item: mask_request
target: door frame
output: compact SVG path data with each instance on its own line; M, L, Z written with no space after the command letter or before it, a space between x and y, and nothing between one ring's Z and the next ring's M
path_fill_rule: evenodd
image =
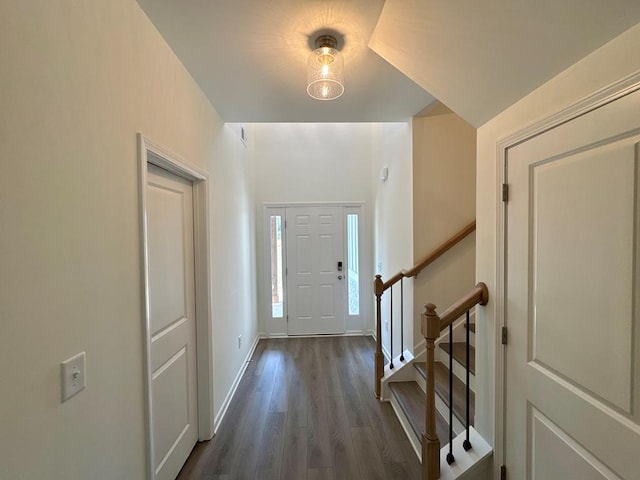
M211 308L209 222L209 176L205 171L187 162L142 134L137 134L138 145L139 191L142 288L144 299L142 307L144 354L145 412L148 476L150 480L155 480L155 461L153 453L152 391L150 306L149 301L147 208L146 190L147 182L147 165L152 164L192 182L193 187L195 299L197 406L198 421L197 425L199 441L210 440L214 434L212 335Z
M262 228L261 249L263 258L261 262L262 268L260 293L262 291L262 299L258 308L264 321L263 325L266 338L281 338L289 336L286 323L287 307L287 284L285 275L283 290L284 294L284 329L271 331L270 326L273 321L271 311L271 297L266 286L271 284L270 263L269 227L268 212L274 211L274 214L282 215L284 222L286 208L297 207L342 207L345 214L354 213L348 209L359 209L360 216L358 226L360 278L366 281L360 281L360 312L359 319L360 329L349 328L348 301L348 295L345 295L345 333L340 335L370 335L369 327L365 322L365 318L370 318L371 303L365 300L372 297L372 283L365 280L373 277L371 265L371 249L370 236L368 230L369 222L367 216L366 202L362 201L343 202L339 201L328 202L266 202L262 204ZM283 235L283 268L286 268L286 235ZM347 247L346 239L347 231L345 215L344 242L345 256Z
M502 328L509 325L506 317L507 285L507 214L508 202L502 201L502 187L507 181L509 154L510 149L559 126L584 115L640 89L640 72L636 72L595 92L552 114L498 141L496 147L496 169L497 175L495 188L496 196L496 264L495 293L492 293L495 304L494 338L495 364L495 384L494 393L495 397L494 414L494 457L493 478L500 479L500 467L504 464L506 437L505 423L506 409L506 345L502 345Z

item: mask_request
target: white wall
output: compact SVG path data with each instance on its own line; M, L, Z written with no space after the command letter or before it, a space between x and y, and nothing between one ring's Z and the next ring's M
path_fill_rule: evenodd
M232 129L226 128L199 88L133 0L53 2L0 2L0 59L4 68L0 80L0 298L0 426L0 478L144 479L146 455L144 417L142 312L136 132L140 132L187 160L211 172L213 305L215 405L217 411L256 334L251 233L254 227L249 156ZM59 362L82 350L87 353L87 389L61 405ZM247 341L241 350L233 347L240 332Z
M371 124L361 123L277 123L275 124L251 124L251 137L254 147L253 152L256 178L255 185L255 197L258 208L257 231L259 282L259 312L261 331L271 335L286 332L285 319L270 319L270 291L268 261L265 257L263 245L264 239L262 212L264 203L327 202L364 202L364 218L365 226L361 258L365 263L361 277L363 284L362 294L364 299L371 299L371 264L370 260L371 242ZM347 331L363 331L362 319L347 321ZM368 318L369 303L365 300L361 318Z
M496 216L499 199L498 170L496 145L499 141L524 128L635 72L640 71L640 23L571 67L478 129L477 176L477 218L476 279L488 284L490 295L489 304L484 308L480 308L476 339L477 364L476 417L476 429L493 444L495 439L494 428L495 377L497 333L495 296L496 278L497 221Z
M374 216L374 263L377 274L381 274L384 281L401 270L409 268L413 265L413 213L412 170L412 124L408 123L382 123L373 125L372 140L372 156L373 166L372 173ZM399 355L401 346L400 335L400 290L399 285L394 288L393 341L393 357ZM383 321L382 327L383 345L388 351L390 346L389 339L389 292L383 295L382 315ZM413 284L409 281L404 284L405 301L404 306L405 320L410 321L413 302ZM411 350L414 341L412 328L405 328L403 348ZM388 167L388 178L384 182L379 179L382 167ZM371 329L375 324L375 316L371 317Z
M442 105L435 105L427 116L413 118L413 184L414 264L423 259L475 218L475 191L476 129ZM473 287L475 278L475 235L472 234L423 271L414 281L414 333L415 343L424 349L420 318L426 303L435 303L440 313Z
M254 198L254 186L255 178L254 165L251 159L252 141L246 147L240 140L240 125L226 124L215 127L214 149L206 164L210 172L211 184L211 246L212 266L211 270L214 380L214 415L220 417L223 404L238 374L244 366L244 362L258 336L256 274L256 214ZM240 348L237 340L241 334L242 340ZM244 127L250 133L251 127Z

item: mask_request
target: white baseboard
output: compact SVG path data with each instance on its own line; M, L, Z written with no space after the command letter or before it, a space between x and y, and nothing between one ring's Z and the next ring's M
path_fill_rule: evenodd
M214 419L214 436L217 432L218 428L227 412L227 411L240 382L240 381L246 370L249 362L254 353L258 343L262 336L262 334L257 334L251 347L241 367L236 376L228 393L227 394L219 412Z
M347 330L344 334L344 336L366 336L367 334L365 331L361 330Z

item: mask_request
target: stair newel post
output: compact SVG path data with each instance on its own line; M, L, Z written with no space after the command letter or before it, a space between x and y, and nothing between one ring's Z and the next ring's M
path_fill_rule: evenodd
M423 435L422 450L423 480L435 480L440 478L440 442L437 435L436 424L435 385L434 383L435 365L435 342L440 334L440 319L433 304L427 304L425 307L425 313L422 314L422 333L426 342L426 400L425 431Z
M384 291L383 282L380 275L376 275L374 282L374 292L376 299L376 348L374 356L375 366L375 395L379 400L381 393L381 381L384 374L384 358L382 350L382 323L381 298Z

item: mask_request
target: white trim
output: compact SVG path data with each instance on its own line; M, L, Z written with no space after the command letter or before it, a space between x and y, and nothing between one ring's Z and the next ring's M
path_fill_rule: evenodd
M501 328L507 326L506 311L506 259L507 203L502 201L501 190L507 178L508 150L537 136L588 113L640 89L640 70L626 77L589 95L567 107L545 118L498 141L496 145L496 253L496 277L495 290L490 301L495 302L495 333L494 337L495 353L495 377L494 444L494 478L498 479L500 466L504 463L506 438L505 423L505 396L506 360L505 347L501 342Z
M146 441L148 478L155 479L155 462L152 445L153 433L152 415L153 406L151 393L152 389L150 319L148 264L147 218L146 214L147 204L146 194L147 176L147 167L149 163L155 165L192 182L193 186L194 243L196 309L195 314L196 331L197 393L198 435L200 440L208 440L214 435L213 388L213 372L211 306L209 232L209 213L208 174L147 138L142 133L138 133L139 203L140 213L141 260L143 296L144 342L145 408Z
M260 339L263 338L261 334L257 334L252 345L245 358L242 366L238 372L233 382L231 387L224 400L219 411L214 420L215 428L214 433L216 433L224 418L236 392L238 387L258 344Z

